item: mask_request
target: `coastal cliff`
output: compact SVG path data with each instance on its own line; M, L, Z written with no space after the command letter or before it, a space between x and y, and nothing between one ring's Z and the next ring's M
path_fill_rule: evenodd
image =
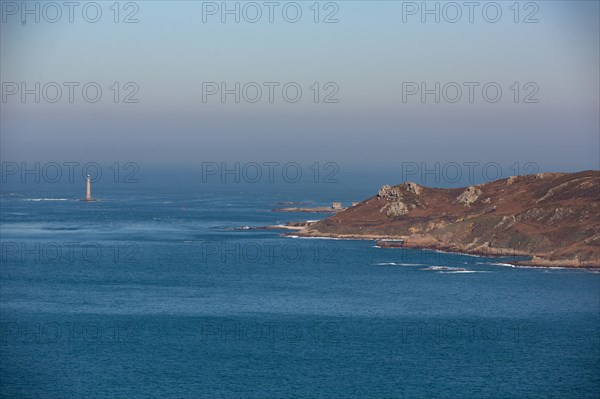
M344 238L403 239L405 247L424 248L491 256L525 256L531 258L517 263L529 265L579 267L600 267L600 171L585 171L576 173L546 173L508 178L465 188L442 189L425 187L409 182L396 186L383 186L376 195L328 218L313 224L298 233L302 236L320 236Z

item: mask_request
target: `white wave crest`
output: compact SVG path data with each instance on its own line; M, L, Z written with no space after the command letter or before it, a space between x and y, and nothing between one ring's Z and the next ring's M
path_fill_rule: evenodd
M410 263L406 263L388 262L383 262L381 263L377 263L374 265L383 266L423 266L423 264Z
M27 199L22 199L25 201L39 202L42 201L67 201L70 199L64 198L31 198Z

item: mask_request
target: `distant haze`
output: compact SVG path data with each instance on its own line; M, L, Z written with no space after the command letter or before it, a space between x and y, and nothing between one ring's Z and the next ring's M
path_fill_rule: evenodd
M72 104L65 100L35 103L31 94L22 104L19 94L7 96L1 104L1 157L3 161L62 161L135 162L149 166L197 167L202 162L297 161L309 166L312 162L337 162L341 168L356 170L397 167L402 162L497 162L504 167L534 162L543 170L568 171L599 168L599 3L594 1L537 2L536 23L521 23L533 10L521 3L517 22L508 2L502 2L502 19L496 23L485 22L478 8L473 24L465 16L459 22L420 22L421 14L407 15L406 2L338 1L337 23L314 23L310 2L301 2L304 17L297 23L288 23L277 12L273 22L220 22L220 14L208 15L203 23L203 2L138 1L137 24L114 23L110 4L102 1L103 19L93 25L78 17L73 24L63 19L56 23L22 21L4 11L1 27L1 78L5 97L8 83L96 82L104 89L101 101L91 104L80 99L80 88ZM264 97L256 103L246 101L221 103L218 93L203 103L203 82L249 83L279 82L273 104ZM402 102L406 82L427 82L433 89L435 82L479 82L473 104L464 98L454 103L429 95L423 104L419 93ZM503 90L502 100L494 104L481 99L481 85L495 81ZM288 82L297 82L303 90L302 99L294 104L281 99L281 87ZM136 103L122 103L123 97L131 91L121 87L129 81L137 84ZM339 90L333 97L339 103L323 103L324 97L334 90L327 83L333 81ZM120 82L119 103L113 103L112 82ZM313 102L313 82L319 82L319 103ZM523 102L535 90L538 103ZM519 93L515 104L512 86L517 81ZM334 9L320 9L320 21ZM121 21L130 10L121 10Z

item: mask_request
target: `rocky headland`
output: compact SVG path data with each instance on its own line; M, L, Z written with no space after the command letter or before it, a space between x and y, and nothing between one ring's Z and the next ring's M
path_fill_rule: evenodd
M394 186L383 186L376 195L294 233L301 236L386 240L392 239L401 240L404 247L433 249L487 256L523 256L527 259L515 263L526 265L574 267L600 267L600 171L586 171L575 173L546 173L523 176L517 176L469 187L446 189L425 187L409 182Z

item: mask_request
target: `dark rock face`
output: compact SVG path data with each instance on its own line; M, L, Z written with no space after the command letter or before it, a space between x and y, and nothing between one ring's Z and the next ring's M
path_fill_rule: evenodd
M549 173L513 177L466 188L452 189L439 189L420 186L413 183L406 183L396 186L382 186L377 195L305 229L301 234L311 236L323 235L343 237L384 238L403 238L407 247L434 247L439 249L477 254L524 255L532 257L530 264L570 266L600 266L600 171L585 171L577 173Z

